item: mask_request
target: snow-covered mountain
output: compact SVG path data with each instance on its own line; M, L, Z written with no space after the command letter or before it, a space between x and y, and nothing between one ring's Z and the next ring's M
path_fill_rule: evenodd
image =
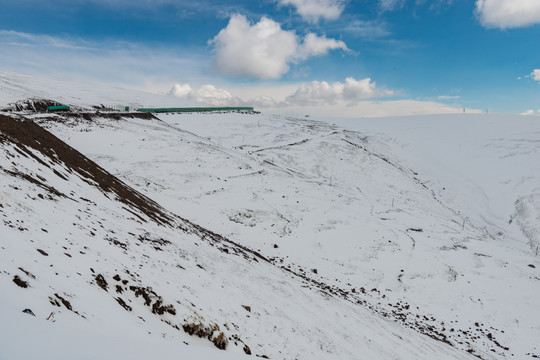
M0 334L0 359L156 357L161 358L241 358L258 355L276 359L396 359L531 358L539 356L540 310L537 305L540 288L538 249L540 230L540 170L538 162L540 123L536 118L494 115L463 115L376 119L312 119L259 114L162 114L156 117L114 113L56 114L10 111L0 118L2 232L0 238L0 314L7 324ZM11 103L28 98L43 98L87 109L103 104L172 105L171 98L126 91L0 72L0 108L13 109ZM29 308L36 317L21 312Z

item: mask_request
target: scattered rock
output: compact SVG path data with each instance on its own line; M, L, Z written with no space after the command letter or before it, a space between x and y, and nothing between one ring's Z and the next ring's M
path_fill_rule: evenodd
M19 271L20 270L24 273L29 277L33 279L36 279L35 275L34 275L28 271L21 267L19 267Z
M26 310L25 308L22 312L29 315L34 316L35 316L35 315L31 309L26 308Z
M122 298L118 297L114 299L119 303L117 304L121 305L125 310L129 311L132 311L132 308L128 305L126 304Z
M242 306L246 311L251 312L251 307L246 305L242 305Z
M48 253L43 250L39 249L36 249L38 252L44 256L48 256Z
M228 344L228 340L222 331L217 336L212 338L211 340L217 348L221 349L222 350L226 350L226 348Z
M100 274L99 274L95 276L95 278L97 285L101 287L103 290L108 291L108 284L104 277Z
M55 293L55 295L62 303L68 310L73 311L73 309L71 303L67 300L61 296Z
M48 321L55 322L54 315L56 314L53 312L52 311L46 319Z
M162 301L163 300L159 299L152 306L152 313L160 315L162 315L166 312L172 315L176 315L176 311L173 305L172 304L166 305L162 305Z
M29 286L28 282L27 282L23 280L17 275L15 275L12 281L20 287L24 288L28 288Z
M220 331L218 324L205 325L200 322L195 323L187 323L182 326L184 331L193 336L193 335L197 336L201 338L205 337L213 343L217 347L222 350L226 349L228 345L228 340L224 333Z

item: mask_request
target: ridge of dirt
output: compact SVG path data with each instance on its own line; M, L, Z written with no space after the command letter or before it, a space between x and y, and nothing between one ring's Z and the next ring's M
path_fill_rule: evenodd
M49 132L32 121L27 119L17 119L0 114L0 143L8 139L18 146L27 156L33 156L32 152L28 150L30 148L42 153L55 162L64 164L70 172L74 172L83 180L93 184L106 193L114 193L119 201L140 211L159 224L171 226L174 224L174 216L169 213L158 204L127 185L76 150Z

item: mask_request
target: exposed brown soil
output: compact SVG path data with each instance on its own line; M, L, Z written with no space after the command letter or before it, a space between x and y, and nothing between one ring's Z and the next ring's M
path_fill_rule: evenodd
M27 149L28 147L42 153L53 161L66 166L70 172L74 173L89 184L96 185L105 193L114 193L118 200L143 213L151 219L162 225L173 225L173 216L152 200L139 193L112 175L82 154L65 143L49 132L30 120L24 119L16 119L0 115L0 142L10 141L20 149L24 156L33 157L43 165L49 166Z

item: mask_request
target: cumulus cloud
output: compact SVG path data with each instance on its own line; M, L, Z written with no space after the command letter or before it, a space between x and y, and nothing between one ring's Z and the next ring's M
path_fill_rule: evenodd
M476 0L476 13L479 20L482 25L487 28L499 28L503 29L510 28L524 27L540 23L540 1L536 0Z
M328 105L342 104L353 105L363 100L394 95L391 90L380 90L376 88L376 83L367 78L361 80L357 80L352 77L347 77L344 83L340 82L314 81L308 84L301 84L295 89L288 89L284 88L281 96L285 99L279 101L272 97L261 93L261 89L253 93L254 96L247 100L243 100L236 96L234 96L228 91L209 84L204 85L197 89L192 88L189 84L175 84L167 94L179 98L215 106L252 106L262 108L278 108L295 106ZM288 91L289 95L285 97Z
M313 56L323 55L327 54L329 50L333 50L340 49L345 51L349 51L346 45L343 41L333 39L329 39L324 36L320 37L313 33L309 33L304 39L303 43L298 46L298 50L297 59L303 60Z
M310 22L316 22L323 18L329 20L335 20L339 18L346 5L343 0L279 0L279 5L291 5L295 7L298 14L304 19Z
M530 75L531 78L536 81L540 82L540 69L535 69Z
M239 86L232 92L235 94L240 93L249 100L243 100L227 91L213 86L207 85L197 89L187 84L177 84L170 90L169 95L181 95L180 99L197 99L206 101L208 105L221 106L251 106L269 113L274 113L303 116L307 114L314 114L325 117L350 117L354 118L365 117L409 115L455 113L463 113L463 107L452 106L437 102L406 100L381 99L382 97L394 95L392 91L378 89L375 83L368 78L359 80L349 77L343 82L330 83L325 81L316 81L311 83L294 86L288 85L280 85L274 88L265 86ZM480 110L472 109L467 109L466 113L480 113ZM201 92L207 94L203 100L200 96ZM185 93L185 89L192 89L189 93ZM211 95L217 95L213 99Z
M209 84L208 85L204 85L200 88L192 91L188 94L188 98L191 100L216 106L225 105L229 104L235 101L231 93L223 89L219 89L213 85Z
M263 17L257 24L251 25L245 16L233 15L226 28L222 29L210 43L214 45L216 52L214 66L219 70L230 75L237 75L267 79L278 78L289 70L289 63L294 55L298 44L297 36L292 32L282 30L279 24L270 19Z
M222 29L209 43L213 45L215 49L214 67L225 74L236 76L243 76L264 79L277 79L289 71L290 64L305 60L310 57L325 54L334 49L348 50L344 42L309 33L302 41L294 32L283 30L278 23L264 16L257 24L251 24L243 15L233 15L226 28Z
M229 91L218 88L214 85L210 84L204 85L197 89L193 89L189 84L176 84L169 90L168 94L176 97L214 106L238 106L242 105L242 100L233 96Z
M247 100L243 100L237 96L233 96L229 91L216 87L215 85L209 84L204 85L197 89L192 88L189 84L175 84L169 91L167 94L178 98L213 106L248 106L258 108L279 108L289 105L283 102L279 102L270 96L264 95L258 95Z
M193 91L192 87L188 84L175 84L171 89L168 94L171 95L181 98L186 97Z
M313 81L309 84L303 84L298 88L294 94L288 96L286 99L289 104L296 105L334 104L343 101L353 104L361 100L378 97L391 96L394 92L387 90L376 90L376 82L372 82L370 78L366 78L361 80L356 80L352 77L347 77L344 83L339 82L329 83L325 81Z

